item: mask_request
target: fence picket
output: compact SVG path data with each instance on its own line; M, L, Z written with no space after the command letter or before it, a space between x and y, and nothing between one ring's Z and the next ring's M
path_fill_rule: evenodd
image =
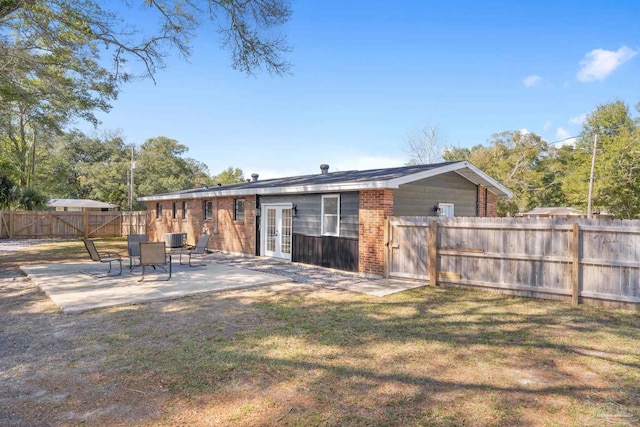
M404 245L417 245L422 247L401 247L391 254L389 277L405 277L409 274L416 278L427 280L413 266L409 267L405 258L426 254L429 260L427 276L438 273L432 268L437 265L437 271L460 274L460 280L452 273L439 279L445 284L498 289L516 294L557 299L561 297L576 304L583 301L617 304L640 308L640 221L634 220L616 221L596 219L591 220L583 219L573 220L559 219L404 217L400 219L393 217L390 221L390 234L395 235L399 223L411 231L412 236L421 235L420 230L426 231L430 220L438 230L436 246L429 238L405 240Z
M146 212L102 212L98 211L76 212L40 211L0 211L0 238L77 238L86 236L97 237L118 237L130 234L146 234Z

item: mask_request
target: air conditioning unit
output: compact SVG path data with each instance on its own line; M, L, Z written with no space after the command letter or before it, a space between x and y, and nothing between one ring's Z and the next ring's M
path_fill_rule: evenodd
M178 248L184 246L187 237L186 233L164 233L164 239L166 247L173 248Z

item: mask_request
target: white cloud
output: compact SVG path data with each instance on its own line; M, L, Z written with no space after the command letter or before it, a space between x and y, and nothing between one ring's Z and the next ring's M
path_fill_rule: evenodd
M569 119L569 123L577 125L581 125L585 123L586 119L586 114L581 114L581 115L573 117Z
M556 132L556 137L558 141L562 141L555 146L558 147L568 145L575 146L576 140L567 130L561 127L559 127Z
M529 134L530 133L527 128L523 128L519 130L520 135L524 136L525 135Z
M543 130L545 130L545 131L550 129L552 125L552 122L550 121L546 121L548 122L545 122L543 126Z
M577 79L582 82L590 82L599 80L603 80L623 64L636 56L638 52L631 49L626 46L623 46L616 51L610 51L602 49L596 49L586 54L584 59L580 62L581 68L577 75Z
M528 76L523 79L523 83L527 88L535 85L541 81L543 81L541 77L537 75L532 75Z

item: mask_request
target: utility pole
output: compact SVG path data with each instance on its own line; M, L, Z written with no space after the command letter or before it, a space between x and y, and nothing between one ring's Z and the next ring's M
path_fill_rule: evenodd
M135 146L131 146L131 159L130 178L129 201L129 210L131 211L133 210L134 198L134 171L136 167L136 163L134 158L135 150Z
M594 140L592 156L590 176L588 195L587 218L592 219L592 198L594 179L594 173L597 145L598 136L597 132L594 136Z

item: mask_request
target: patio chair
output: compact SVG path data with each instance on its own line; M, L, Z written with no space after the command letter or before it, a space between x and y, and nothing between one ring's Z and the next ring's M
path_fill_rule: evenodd
M136 267L140 266L139 261L140 253L140 249L139 242L148 242L148 236L145 234L128 234L127 237L127 242L129 262L129 268L132 272ZM137 259L137 265L135 264Z
M172 273L171 256L166 254L166 247L164 242L139 242L140 254L139 261L142 268L142 276L139 282L144 281L145 267L154 267L152 268L160 267L167 271L166 267L168 264L168 276L165 280L170 280Z
M92 240L83 237L83 241L92 261L104 263L109 263L109 269L107 274L110 275L112 268L112 262L118 262L120 269L118 273L112 276L122 275L122 262L121 257L118 253L112 252L100 252L96 249L95 244Z
M191 267L194 267L198 265L192 264L192 258L203 257L207 256L207 246L210 238L210 234L202 234L198 240L196 246L188 246L186 250L181 250L179 260L181 266L187 264ZM183 254L188 257L188 263L183 263L182 258Z

